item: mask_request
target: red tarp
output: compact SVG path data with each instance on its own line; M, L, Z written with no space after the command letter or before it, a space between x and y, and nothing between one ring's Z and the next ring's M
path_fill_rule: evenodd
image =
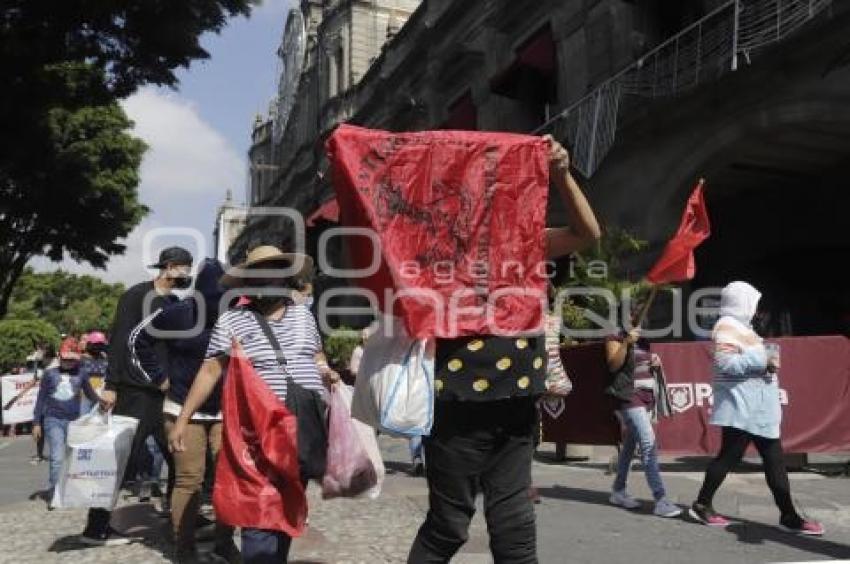
M544 226L548 193L548 147L541 138L516 134L446 131L395 134L342 125L328 140L328 150L343 225L373 229L380 241L383 260L378 273L355 281L375 293L383 309L390 307L403 318L409 332L417 337L512 333L540 329L546 294ZM372 261L372 246L365 236L347 238L354 268L366 268ZM385 289L394 289L397 299L391 304L386 303Z
M781 346L782 369L780 375L780 386L787 404L783 406L782 440L785 451L803 453L850 451L850 418L846 412L850 401L850 340L840 336L771 339ZM708 424L710 414L712 371L709 342L653 344L652 350L661 356L675 413L671 418L662 419L657 429L660 450L673 454L717 454L720 442L720 429ZM579 444L612 444L618 440L619 433L612 417L610 400L602 394L605 371L601 345L596 355L567 349L563 356L575 386L576 393L566 399L564 412L555 418L544 412L544 440L554 442L564 441Z
M222 411L223 417L222 448L217 460L213 497L214 508L219 521L227 525L281 531L296 538L303 532L307 514L307 505L304 487L301 483L297 449L296 418L274 394L262 378L257 375L249 359L245 357L240 345L234 341L222 394Z

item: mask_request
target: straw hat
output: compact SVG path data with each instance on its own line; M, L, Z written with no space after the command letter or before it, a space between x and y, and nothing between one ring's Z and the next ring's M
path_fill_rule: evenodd
M245 269L260 268L263 263L274 262L286 262L301 267L288 277L300 277L309 275L313 269L313 261L310 256L299 253L285 253L276 247L269 245L263 245L252 249L248 254L245 261L229 269L221 279L221 284L226 287L231 288L251 285L252 277L245 275Z

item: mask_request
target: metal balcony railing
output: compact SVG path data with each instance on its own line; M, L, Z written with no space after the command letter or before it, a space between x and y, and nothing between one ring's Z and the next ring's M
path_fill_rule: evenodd
M753 52L785 38L813 19L830 5L833 0L731 0L677 33L616 74L607 79L588 94L553 117L533 133L538 134L548 132L570 144L574 166L586 177L593 175L615 141L619 117L642 100L675 96L737 69L742 58L748 63Z

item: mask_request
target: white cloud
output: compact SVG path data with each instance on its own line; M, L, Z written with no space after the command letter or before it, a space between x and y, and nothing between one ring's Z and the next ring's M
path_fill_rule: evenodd
M220 192L223 186L240 186L243 182L244 163L242 159L222 135L201 118L194 104L172 93L152 88L144 88L121 104L128 116L135 122L134 133L149 145L141 169L143 201L150 201L152 205L159 204L161 199L168 202L181 195Z
M152 231L170 228L198 231L205 240L204 248L198 249L189 236L172 233L160 233L152 242L151 254L170 244L182 244L198 258L213 250L212 235L216 211L224 199L227 188L240 195L245 182L245 164L243 159L221 134L201 118L194 104L176 94L152 88L145 88L123 102L124 110L135 123L134 133L149 145L141 167L140 200L151 208L151 214L133 230L124 242L127 246L126 254L111 258L105 271L66 259L59 265L40 256L29 263L38 271L54 270L59 267L72 272L91 274L109 281L122 282L129 285L148 278L151 273L144 268L155 257L145 256L144 239Z

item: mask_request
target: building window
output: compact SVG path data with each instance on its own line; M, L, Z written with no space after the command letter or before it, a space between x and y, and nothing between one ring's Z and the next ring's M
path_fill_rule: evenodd
M542 123L547 119L550 105L557 103L557 56L551 27L547 24L539 30L517 48L513 62L503 71L491 79L491 90L495 93L521 102L525 108L529 122L526 127Z

